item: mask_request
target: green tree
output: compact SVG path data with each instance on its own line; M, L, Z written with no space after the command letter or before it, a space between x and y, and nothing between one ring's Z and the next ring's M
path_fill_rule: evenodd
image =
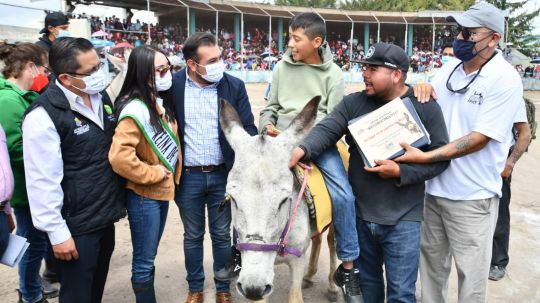
M275 5L292 6L314 7L325 8L336 8L336 1L334 0L275 0Z
M529 56L537 53L540 48L540 43L532 33L533 29L533 20L540 15L540 8L531 11L527 11L522 7L529 1L525 0L516 2L510 2L506 0L487 0L487 1L500 9L509 13L507 33L508 42L512 42L514 47Z
M389 0L385 1L375 0L345 0L340 3L340 8L344 9L353 10L391 11L411 11L434 10L464 10L473 4L475 0L443 0L439 1L435 0Z

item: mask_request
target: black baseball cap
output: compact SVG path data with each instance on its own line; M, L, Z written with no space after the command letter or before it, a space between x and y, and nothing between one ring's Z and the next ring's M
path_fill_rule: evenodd
M364 64L379 66L382 66L393 69L398 69L407 72L409 69L409 59L407 55L404 50L400 47L393 44L383 43L376 43L371 46L368 50L364 58L364 59L355 61Z
M47 33L48 31L48 26L52 26L54 27L62 25L69 24L69 19L64 13L60 12L51 12L51 13L46 14L44 28L38 33Z

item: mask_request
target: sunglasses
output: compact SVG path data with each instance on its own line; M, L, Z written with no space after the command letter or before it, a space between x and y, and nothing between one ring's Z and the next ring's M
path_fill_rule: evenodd
M168 71L172 70L172 66L171 65L167 65L165 66L159 66L155 68L155 71L159 74L161 78L165 77Z
M483 31L478 32L470 29L468 29L460 26L456 26L452 28L453 35L456 36L457 36L461 33L462 36L464 40L468 41L472 38L470 37L475 37L480 34L484 33L486 34L490 34L494 33L494 31L482 32Z
M484 66L494 58L497 53L496 51L488 60L481 65L478 71L470 81L463 87L458 89L454 89L451 84L450 80L455 71L462 65L463 65L463 61L455 67L450 74L446 82L446 88L453 93L462 94L466 93L469 89L470 85L475 81L480 74Z

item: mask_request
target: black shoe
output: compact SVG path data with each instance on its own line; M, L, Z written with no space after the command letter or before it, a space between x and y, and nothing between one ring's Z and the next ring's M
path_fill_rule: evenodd
M18 303L23 303L21 290L17 289L16 290L18 294ZM49 303L46 298L44 294L41 299L35 303Z
M215 279L221 281L227 281L238 276L241 269L241 253L233 245L232 250L231 260L225 265L225 267L215 273L214 276Z
M344 296L345 301L348 303L362 303L364 302L360 286L359 272L358 269L346 270L340 265L335 272L333 276L333 280L336 285L341 288Z
M493 281L498 281L502 279L505 276L506 272L505 268L501 266L491 266L490 268L489 275L489 279Z
M45 298L49 299L57 297L58 297L59 293L59 289L51 284L48 280L42 278L41 283L42 281L42 291Z

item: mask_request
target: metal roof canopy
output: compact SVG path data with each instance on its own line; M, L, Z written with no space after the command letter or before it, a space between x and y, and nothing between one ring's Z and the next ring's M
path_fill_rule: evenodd
M458 11L431 11L409 12L367 11L353 11L337 9L318 8L287 6L288 7L272 5L234 1L218 0L205 0L201 1L191 0L150 0L150 9L159 15L170 14L172 7L183 7L200 11L238 13L257 16L290 18L296 14L304 12L314 12L318 14L327 22L340 22L369 23L407 24L430 25L435 24L440 25L453 24L446 21L445 17L449 15L462 13ZM99 1L90 1L96 4L114 7L130 8L141 10L146 10L146 0L103 0ZM504 12L507 16L509 12Z

